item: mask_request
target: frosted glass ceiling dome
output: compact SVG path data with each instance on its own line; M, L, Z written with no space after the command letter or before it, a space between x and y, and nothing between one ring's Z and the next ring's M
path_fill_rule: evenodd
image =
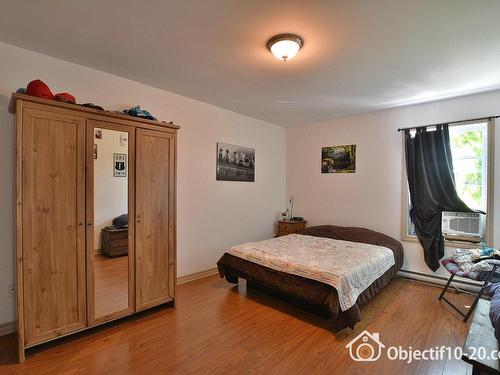
M273 54L276 58L285 61L289 60L296 56L299 51L303 45L303 40L298 36L294 34L280 34L271 38L267 43L267 47Z

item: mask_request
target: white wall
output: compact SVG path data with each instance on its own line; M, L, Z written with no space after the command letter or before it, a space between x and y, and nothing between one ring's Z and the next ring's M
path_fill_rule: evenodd
M178 277L215 267L217 260L228 246L246 241L268 238L273 234L275 222L284 206L285 178L286 132L284 128L244 116L210 105L122 78L5 44L0 42L0 179L0 210L2 214L0 224L0 323L14 320L14 299L7 296L7 287L14 281L13 234L13 116L7 113L7 105L11 92L26 85L32 79L39 78L48 83L54 93L65 91L75 94L79 103L93 102L107 109L118 110L139 104L162 120L173 120L181 126L178 139L178 202L177 213L178 235ZM216 141L256 148L256 183L217 182L215 178Z
M273 234L275 222L285 205L285 170L287 195L295 195L294 215L303 215L311 224L331 224L365 226L401 238L401 220L403 155L401 134L395 131L400 127L458 120L500 113L500 91L430 103L387 110L286 129L197 101L132 81L5 44L0 44L0 178L0 239L0 324L14 319L14 299L7 295L8 285L14 281L13 216L13 148L14 134L13 117L7 111L10 93L37 77L47 82L55 92L67 91L74 94L80 102L93 102L113 111L139 104L163 120L172 120L181 125L178 141L178 276L184 275L212 268L226 247L246 241L268 238ZM256 183L219 182L215 180L216 141L256 148ZM320 174L321 146L357 144L357 170L355 174ZM423 260L422 252L417 244L405 243L405 269L430 273ZM496 215L494 245L500 246L500 199L495 202ZM496 163L495 195L500 191L500 163ZM496 131L496 141L500 143L500 131ZM495 160L499 157L500 147L497 147Z
M96 138L94 135L94 142L97 146L97 159L94 159L94 249L101 250L101 231L105 226L112 225L112 220L117 216L128 213L128 172L126 177L114 176L114 153L127 154L127 165L128 167L128 138L127 133L106 129L100 129L102 138ZM126 135L127 142L121 142L120 134Z
M396 132L398 128L474 118L500 113L500 91L423 104L380 111L291 128L287 131L287 195L293 194L295 198L294 214L307 218L309 225L329 224L361 226L385 233L397 239L401 239L403 155L402 133ZM321 174L321 147L346 144L357 144L356 173L348 174ZM425 264L420 244L405 242L404 246L405 252L405 263L403 268L412 271L433 274ZM498 219L494 223L494 246L500 246L500 200L496 198L494 215ZM500 190L500 161L495 166L495 197ZM497 146L495 156L496 161L500 160L500 146ZM496 144L500 145L500 129L496 133ZM444 275L444 271L440 269L436 273Z

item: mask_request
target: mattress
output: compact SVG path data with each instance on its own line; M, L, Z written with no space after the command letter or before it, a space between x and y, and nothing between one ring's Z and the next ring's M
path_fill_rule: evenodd
M359 306L365 304L379 292L388 283L401 267L403 263L403 249L400 242L384 234L363 228L325 225L306 228L298 233L306 235L374 245L389 249L393 253L394 264L360 293L353 305L343 310L340 306L337 290L332 285L300 275L289 273L239 257L226 252L217 263L220 276L233 283L237 283L239 278L243 278L253 284L276 292L301 304L305 303L307 307L323 314L332 319L335 331L352 326L361 319Z
M395 264L393 252L386 247L370 244L299 234L292 234L257 242L250 242L235 246L226 251L229 254L272 269L322 282L335 288L339 299L340 308L345 311L354 305L359 295L391 267Z

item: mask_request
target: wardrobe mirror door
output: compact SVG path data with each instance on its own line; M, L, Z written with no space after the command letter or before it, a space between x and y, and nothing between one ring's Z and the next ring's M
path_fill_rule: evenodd
M128 217L130 213L130 174L129 161L130 157L129 148L129 132L93 126L93 133L93 239L92 269L93 277L93 315L93 321L97 322L110 319L119 316L123 313L132 309L130 295L131 275L130 268L132 242L129 233Z

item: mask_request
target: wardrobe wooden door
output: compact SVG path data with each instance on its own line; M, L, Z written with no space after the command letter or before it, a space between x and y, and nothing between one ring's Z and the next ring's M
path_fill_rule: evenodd
M136 309L140 310L173 300L175 284L175 134L138 129L136 136L136 288Z
M84 259L84 212L85 192L84 135L85 119L74 115L46 111L41 108L24 108L22 114L22 195L23 199L22 216L22 230L23 294L25 347L28 347L86 326L85 306Z

